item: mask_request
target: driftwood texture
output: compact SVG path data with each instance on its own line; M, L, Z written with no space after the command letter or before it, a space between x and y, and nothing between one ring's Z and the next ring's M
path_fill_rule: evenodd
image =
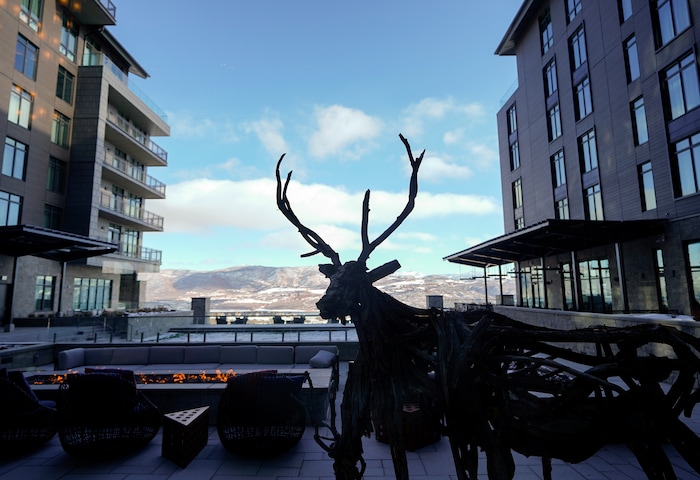
M321 253L333 263L318 266L331 283L317 305L323 318L333 321L353 321L359 338L359 351L347 379L341 405L341 431L337 427L333 401L327 439L316 432L316 439L334 460L335 477L339 480L356 480L364 475L362 437L372 434L372 419L381 419L391 451L397 480L409 479L401 417L404 403L418 403L429 421L439 422L451 445L457 479L477 480L478 450L484 450L490 480L506 480L514 478L512 451L542 457L544 479L551 479L551 457L577 463L596 453L603 445L614 442L629 445L649 479L675 480L675 473L661 445L669 441L695 470L700 473L700 440L679 418L680 414L689 415L700 397L695 382L700 368L700 341L670 327L648 326L621 329L597 328L571 331L536 328L487 311L462 315L407 306L374 287L373 283L401 268L397 260L368 271L366 264L372 251L402 224L413 209L418 191L417 175L425 152L415 159L407 140L400 135L412 168L407 204L394 222L372 242L368 235L370 191L366 192L362 208L362 251L356 261L341 263L338 253L294 214L287 194L292 172L283 183L280 173L281 157L276 168L278 207L314 250L302 256ZM645 348L664 344L671 353L663 357L649 356ZM574 342L588 347L591 353L577 353L563 346Z

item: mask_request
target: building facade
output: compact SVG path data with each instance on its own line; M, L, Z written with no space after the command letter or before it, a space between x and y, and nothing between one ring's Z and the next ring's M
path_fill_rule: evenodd
M129 85L130 75L147 78L148 74L107 29L116 23L116 8L111 0L10 0L0 3L0 131L4 140L0 180L0 307L5 325L9 318L137 308L145 293L137 274L158 271L162 254L145 246L144 233L163 231L163 218L146 210L146 200L165 199L165 185L150 175L151 168L167 166L167 152L151 139L170 135L166 118L148 98ZM37 249L28 248L41 243L45 246Z
M516 56L518 87L497 114L505 235L446 257L450 261L514 274L518 281L517 306L608 313L667 312L700 316L700 84L698 70L700 39L700 2L685 0L525 0L497 49L496 55Z

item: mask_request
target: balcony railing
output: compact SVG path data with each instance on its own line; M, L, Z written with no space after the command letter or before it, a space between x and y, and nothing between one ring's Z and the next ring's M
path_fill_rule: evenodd
M158 193L165 197L166 185L147 174L141 169L136 168L130 163L110 153L106 153L104 163L121 172L150 189Z
M100 0L100 2L113 18L116 18L116 7L112 2L111 0Z
M119 245L119 249L116 254L134 259L159 265L162 263L162 251L144 247L135 247L120 243Z
M167 164L167 152L153 141L145 134L137 128L127 119L109 110L108 115L108 120L120 130L142 145L154 154L160 158Z
M146 210L140 206L135 204L127 198L109 193L102 193L101 198L101 207L139 221L158 229L162 230L164 222L164 218Z

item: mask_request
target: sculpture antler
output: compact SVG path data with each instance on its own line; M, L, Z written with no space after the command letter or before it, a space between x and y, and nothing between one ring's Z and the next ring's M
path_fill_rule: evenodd
M317 233L305 226L301 222L293 211L287 195L287 191L293 171L289 171L284 185L282 185L280 171L280 166L285 155L283 154L277 163L276 169L277 191L277 203L278 207L283 214L293 225L297 227L299 232L302 236L315 250L301 255L301 256L306 257L321 253L332 261L333 265L340 266L341 262L338 253L333 250Z
M412 172L409 184L409 188L408 201L400 215L396 219L384 232L373 241L369 241L368 231L369 215L369 206L370 190L366 191L364 196L361 231L363 248L361 253L358 258L358 262L365 263L374 249L392 234L408 216L415 206L415 201L418 191L418 171L424 156L425 150L421 153L419 157L414 159L409 143L403 135L398 134L406 149L409 160L411 164Z

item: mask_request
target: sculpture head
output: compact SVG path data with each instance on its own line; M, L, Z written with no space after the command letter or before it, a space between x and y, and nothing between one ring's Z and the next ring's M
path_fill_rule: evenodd
M344 322L347 316L355 317L361 305L362 290L370 287L376 281L398 270L400 264L395 260L369 271L366 266L369 257L376 247L389 237L408 216L414 207L418 189L417 176L425 151L414 159L409 143L403 136L399 136L405 147L412 170L409 186L408 200L403 210L393 223L380 235L371 242L368 234L370 190L365 191L362 213L361 234L363 248L357 260L341 263L338 253L314 231L302 224L292 209L287 194L292 172L288 173L284 184L281 178L280 167L285 155L281 156L276 167L277 191L277 204L279 209L292 224L297 227L303 239L315 249L301 257L311 256L320 253L330 259L332 263L319 265L319 269L330 281L329 287L317 304L322 318L331 319L339 319Z

